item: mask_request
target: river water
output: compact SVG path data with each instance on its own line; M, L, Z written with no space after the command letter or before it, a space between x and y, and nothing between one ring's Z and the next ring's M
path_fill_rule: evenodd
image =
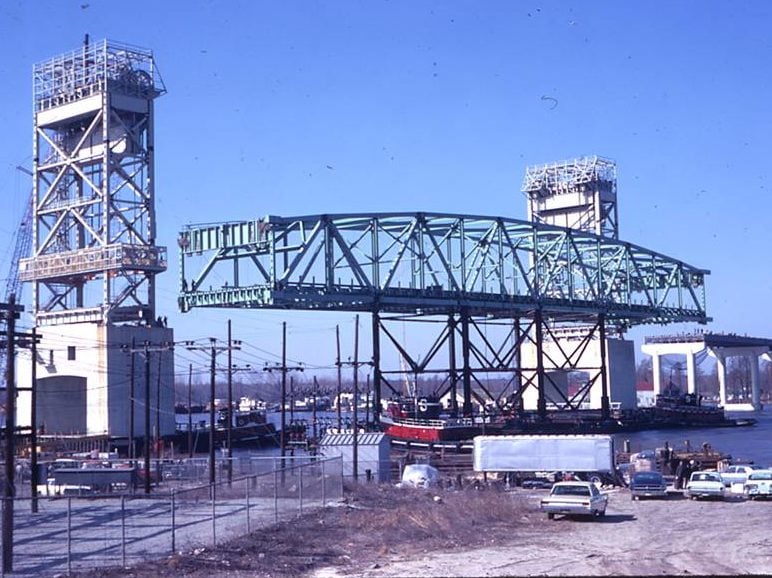
M740 427L700 428L653 430L613 435L617 450L621 451L628 440L632 452L663 447L666 441L675 450L685 450L687 439L692 449L699 450L705 442L709 443L714 450L731 455L734 461L751 462L772 468L772 408L768 408L763 411L754 413L746 412L727 413L728 417L741 419L752 417L758 420L754 426ZM317 412L317 419L333 426L337 423L337 412ZM268 412L268 419L279 431L281 420L281 412ZM305 419L311 428L312 412L295 412L292 417L296 420ZM194 423L199 420L208 424L208 414L194 414ZM262 450L250 450L250 453L276 453L270 447ZM184 422L187 426L187 415L177 415L178 422ZM290 412L285 412L286 423L290 424ZM351 417L348 412L342 412L343 420ZM360 411L359 418L364 420L365 412Z
M614 435L616 449L622 450L625 440L629 440L631 452L663 447L666 441L675 450L685 450L687 440L693 450L698 451L705 442L709 443L714 450L731 455L734 461L752 462L766 467L772 467L772 411L768 408L761 412L727 412L727 416L740 419L751 417L758 420L755 425L744 427L699 428L682 429L654 430Z

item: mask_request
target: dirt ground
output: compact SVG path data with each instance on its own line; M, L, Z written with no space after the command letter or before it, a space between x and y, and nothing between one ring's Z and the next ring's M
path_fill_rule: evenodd
M178 576L203 577L325 578L422 576L427 577L505 576L712 575L769 575L772 571L772 502L750 502L738 497L723 501L691 501L674 492L667 500L632 501L626 489L610 489L607 516L597 520L559 518L549 521L538 509L538 500L547 490L429 490L401 489L390 486L364 485L348 489L343 503L261 531L213 549L184 553L129 569L100 570L77 575L90 578Z

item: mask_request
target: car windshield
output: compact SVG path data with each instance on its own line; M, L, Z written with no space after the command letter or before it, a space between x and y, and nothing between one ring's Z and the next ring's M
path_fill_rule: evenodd
M557 495L566 495L585 496L585 497L590 495L590 491L588 487L584 486L562 485L558 485L553 488L552 494Z
M660 474L653 472L642 472L634 475L633 480L634 483L659 483L662 481L662 477Z
M709 473L696 473L692 475L692 481L720 481L717 474Z

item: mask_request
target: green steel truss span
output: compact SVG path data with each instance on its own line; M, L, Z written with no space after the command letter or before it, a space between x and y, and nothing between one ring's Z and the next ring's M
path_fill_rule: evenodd
M603 314L607 322L623 327L647 323L708 322L705 305L705 277L710 272L624 241L579 231L508 218L432 213L376 213L364 214L285 217L270 216L257 220L187 226L179 235L180 259L180 309L185 312L197 307L207 307L376 311L390 313L449 314L460 312L491 317L516 317L537 310L556 321L583 322Z

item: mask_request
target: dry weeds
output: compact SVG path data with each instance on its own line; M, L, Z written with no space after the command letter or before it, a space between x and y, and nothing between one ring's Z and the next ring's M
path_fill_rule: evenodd
M377 568L384 557L409 557L418 553L495 545L513 540L519 532L527 532L532 526L544 524L544 519L517 495L494 490L420 490L373 484L347 487L343 504L304 515L291 521L268 527L215 548L177 554L161 561L145 563L129 569L107 569L78 574L83 578L130 576L148 578L152 576L229 577L249 576L279 578L303 576L317 568L336 567L339 573L355 575L367 568Z

